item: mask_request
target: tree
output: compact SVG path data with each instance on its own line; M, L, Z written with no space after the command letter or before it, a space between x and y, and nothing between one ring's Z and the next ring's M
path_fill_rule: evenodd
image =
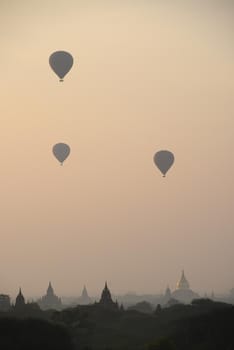
M175 346L171 340L167 338L162 338L158 340L155 343L151 344L148 345L148 349L146 350L174 350L176 349Z
M155 311L155 315L159 315L161 313L162 309L161 305L159 304L158 304Z

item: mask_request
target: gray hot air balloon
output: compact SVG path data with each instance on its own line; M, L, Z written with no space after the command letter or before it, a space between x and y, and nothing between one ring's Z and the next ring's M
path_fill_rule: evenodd
M70 148L67 144L63 143L58 143L53 146L53 153L56 159L63 165L63 163L69 155L70 153Z
M73 58L71 54L67 52L63 51L55 51L49 58L49 63L53 71L57 74L60 79L60 81L63 81L63 79L68 72L69 72L73 65Z
M154 156L154 162L163 175L164 178L166 174L169 169L170 169L174 162L174 156L172 152L165 150L164 150L157 152Z

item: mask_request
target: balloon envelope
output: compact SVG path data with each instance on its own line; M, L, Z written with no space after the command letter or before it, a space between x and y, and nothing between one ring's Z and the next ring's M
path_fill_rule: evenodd
M164 150L157 152L154 157L154 162L155 164L164 176L165 176L168 170L170 169L174 162L174 156L172 152Z
M53 153L56 159L62 164L64 164L63 163L69 155L70 153L70 148L67 144L63 143L59 143L53 146Z
M73 65L73 58L71 54L65 51L55 51L49 58L49 63L53 71L57 74L60 79L60 81L63 81L63 79L68 72L69 72Z

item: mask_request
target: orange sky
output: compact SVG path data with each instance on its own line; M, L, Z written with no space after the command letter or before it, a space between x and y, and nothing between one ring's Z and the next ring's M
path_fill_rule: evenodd
M14 296L21 285L26 296L43 294L50 279L59 295L78 295L85 283L91 294L99 293L105 280L109 281L110 287L116 294L131 291L155 293L164 290L167 284L173 289L183 267L194 290L224 292L234 287L233 267L233 204L234 200L233 177L234 80L233 71L233 40L229 8L218 11L214 5L191 7L159 1L51 1L9 1L1 1L0 8L1 53L0 116L1 179L0 186L1 199L0 291ZM74 66L62 85L48 65L48 56L57 49L71 52L74 58ZM167 178L163 179L152 162L153 154L160 149L168 149L174 152L176 161ZM52 155L52 145L58 142L67 142L71 148L71 155L62 168Z

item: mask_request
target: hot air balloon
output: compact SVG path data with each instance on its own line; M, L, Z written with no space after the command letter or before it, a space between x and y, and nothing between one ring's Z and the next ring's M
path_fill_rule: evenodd
M49 63L52 69L57 75L60 79L60 82L62 82L65 75L69 72L73 65L73 58L71 54L65 51L55 51L49 58Z
M154 162L165 178L166 174L173 164L174 162L174 156L172 152L165 150L161 150L154 155Z
M70 153L70 148L67 144L63 143L58 143L53 146L53 153L56 159L63 165L63 163L69 155Z

